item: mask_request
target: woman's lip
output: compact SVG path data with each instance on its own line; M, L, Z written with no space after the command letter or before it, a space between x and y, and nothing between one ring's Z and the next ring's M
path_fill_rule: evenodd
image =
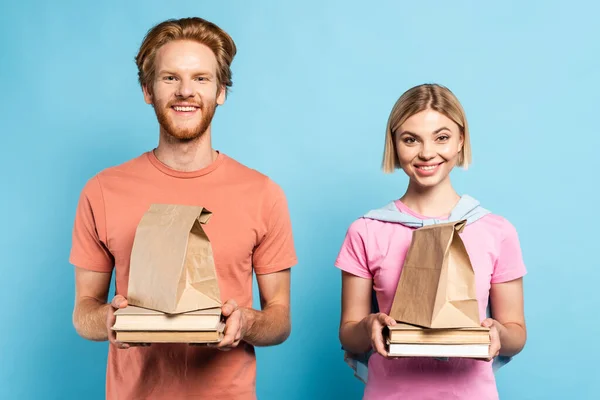
M414 163L415 167L419 167L436 166L441 164L444 162L439 162L437 163L429 163L431 164L419 163L415 164Z
M415 164L415 167L416 171L419 175L426 176L430 176L436 173L439 169L440 165L442 165L442 163L439 163L435 164Z

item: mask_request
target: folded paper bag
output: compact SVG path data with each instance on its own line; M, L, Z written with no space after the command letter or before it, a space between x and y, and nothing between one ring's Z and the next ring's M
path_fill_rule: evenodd
M480 318L476 294L475 275L470 259L460 235L466 225L466 221L462 221L430 225L414 230L411 243L405 261L395 295L390 315L395 320L428 328L463 328L480 326Z
M203 207L171 204L152 204L143 216L137 227L130 262L128 297L129 304L172 314L222 306L215 267L211 243L203 228L210 220L212 213Z

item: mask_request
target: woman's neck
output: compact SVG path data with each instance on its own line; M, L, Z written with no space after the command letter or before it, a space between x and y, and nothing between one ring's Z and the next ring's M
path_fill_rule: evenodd
M415 212L422 215L430 217L441 217L449 215L451 211L460 199L460 195L455 191L451 184L450 179L446 180L433 187L423 187L419 186L412 181L409 184L406 192L400 199L402 203Z

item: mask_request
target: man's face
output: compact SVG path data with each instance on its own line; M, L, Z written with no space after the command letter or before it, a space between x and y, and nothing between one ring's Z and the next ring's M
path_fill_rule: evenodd
M147 87L143 88L145 101L153 106L162 130L172 138L182 141L188 141L196 139L203 135L210 126L217 105L222 105L225 100L225 89L219 86L216 73L217 69L217 61L215 55L209 47L194 41L184 40L168 42L158 50L155 59L155 74L154 81L150 82L151 90Z

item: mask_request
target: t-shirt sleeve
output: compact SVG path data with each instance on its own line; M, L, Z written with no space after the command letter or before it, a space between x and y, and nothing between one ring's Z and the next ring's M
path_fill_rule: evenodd
M491 283L499 283L506 282L523 277L526 273L526 268L523 259L518 234L514 226L506 220L504 220L501 236L502 238L499 247L499 253L494 266L494 271L491 279Z
M289 213L287 200L283 191L278 185L269 180L269 184L266 186L261 219L264 221L265 227L263 234L254 250L253 257L253 264L256 275L271 273L287 269L295 265L297 261L293 238L291 220Z
M372 279L373 277L368 267L367 255L366 252L367 244L366 240L367 236L366 224L364 219L358 219L352 223L348 229L339 253L334 264L337 268L354 275L364 278Z
M77 207L72 235L72 245L69 259L70 263L78 267L99 272L111 272L114 266L114 259L107 247L104 203L100 183L97 176L88 181L81 193Z

